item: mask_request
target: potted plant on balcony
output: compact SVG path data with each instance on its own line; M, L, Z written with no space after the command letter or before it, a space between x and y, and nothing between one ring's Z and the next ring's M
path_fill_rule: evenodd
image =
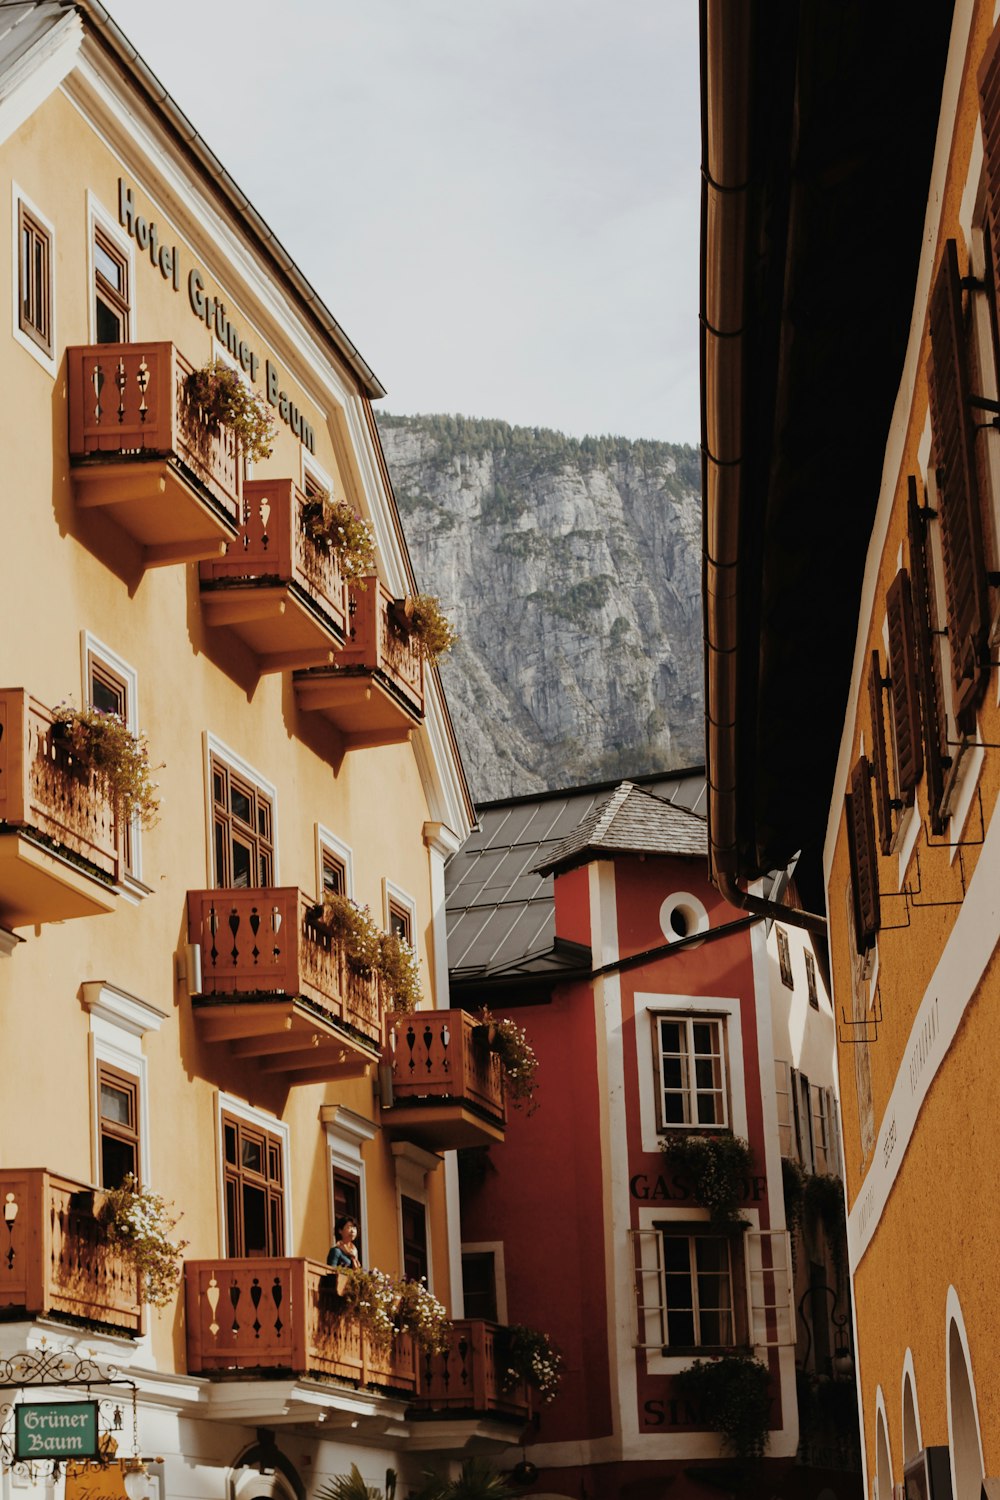
M363 906L348 897L338 894L327 894L322 904L313 909L313 919L318 927L330 936L342 949L348 965L358 974L367 975L376 970L379 964L382 933L375 922L367 905Z
M432 663L452 648L458 640L457 633L442 609L438 597L427 594L417 594L393 601L390 607L390 620L399 634L410 639L421 656Z
M189 1241L172 1237L179 1219L170 1216L167 1204L161 1196L141 1186L133 1174L127 1174L119 1187L109 1190L105 1198L100 1217L106 1228L108 1244L115 1247L136 1273L140 1299L156 1307L163 1307L171 1300L179 1280L181 1256Z
M317 549L328 555L334 555L342 575L354 582L356 587L365 588L364 579L376 572L376 552L374 534L369 522L356 512L345 499L320 498L307 500L302 511L302 525L304 533Z
M422 998L422 992L417 955L406 939L393 932L380 934L377 968L384 987L386 1008L402 1014L409 1014L418 1006Z
M479 1011L478 1037L498 1056L505 1078L507 1094L517 1108L527 1100L530 1114L537 1107L534 1102L538 1061L524 1029L508 1018L497 1019L485 1004Z
M713 1359L696 1361L687 1369L674 1375L674 1390L698 1406L707 1425L722 1436L724 1447L739 1460L754 1460L762 1458L768 1446L770 1416L769 1373L767 1367L747 1352L736 1352Z
M335 1272L336 1291L345 1309L353 1314L364 1332L368 1335L374 1351L383 1355L389 1352L396 1329L396 1315L400 1300L400 1287L391 1277L376 1268L366 1269L358 1267Z
M133 733L119 714L92 708L77 710L68 705L60 705L53 714L54 737L68 752L79 767L94 773L98 785L112 803L117 815L129 820L137 816L144 828L152 827L158 819L159 801L156 795L157 783L153 782L146 737Z
M425 1277L418 1280L405 1280L398 1286L399 1298L395 1315L396 1330L410 1334L427 1355L444 1354L449 1349L452 1326L445 1307L427 1288Z
M506 1331L503 1374L501 1382L504 1393L509 1392L524 1380L539 1394L543 1403L548 1404L557 1394L562 1372L562 1356L557 1352L547 1335L524 1325L511 1325Z
M753 1167L753 1153L747 1141L727 1132L711 1135L678 1132L667 1136L661 1147L668 1164L682 1179L694 1201L708 1210L711 1226L724 1230L748 1224L738 1208Z
M187 379L187 393L189 400L199 407L204 417L210 424L226 426L235 434L244 458L251 460L268 458L272 451L274 424L268 405L241 376L237 371L219 359L214 359L200 369L192 372Z

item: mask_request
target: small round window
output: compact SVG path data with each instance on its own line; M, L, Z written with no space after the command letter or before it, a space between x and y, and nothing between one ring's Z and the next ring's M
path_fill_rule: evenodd
M698 898L688 892L676 892L664 900L660 907L659 918L660 927L667 941L674 942L701 934L709 929L708 913Z

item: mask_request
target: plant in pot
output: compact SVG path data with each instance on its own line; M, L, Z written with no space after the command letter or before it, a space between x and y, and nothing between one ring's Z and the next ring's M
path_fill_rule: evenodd
M345 499L331 499L322 497L308 500L302 509L302 526L305 534L319 551L335 557L341 574L363 589L365 577L374 574L376 566L375 538L370 523L357 513Z
M383 1355L389 1352L396 1329L395 1319L400 1297L400 1287L391 1277L375 1268L367 1269L357 1267L334 1272L337 1295L342 1298L344 1308L352 1312L363 1330L368 1336L375 1351Z
M378 968L382 934L375 922L367 905L363 906L341 894L327 894L322 904L313 909L313 921L341 947L348 964L354 972L364 975L370 974Z
M54 739L66 748L77 766L94 773L98 786L113 804L116 814L128 820L137 816L143 827L151 828L158 820L159 804L145 736L134 734L119 714L92 708L77 710L68 705L61 705L53 712Z
M674 1388L677 1393L691 1401L699 1408L707 1425L722 1436L724 1446L732 1456L742 1460L762 1459L768 1445L770 1416L769 1373L767 1367L747 1352L737 1352L714 1359L699 1360L674 1376Z
M499 1059L505 1078L506 1093L517 1108L527 1101L529 1115L537 1107L534 1102L538 1061L524 1029L508 1018L496 1018L485 1004L478 1013L478 1036Z
M417 594L393 601L391 608L391 620L398 632L409 638L422 658L431 663L450 650L458 640L457 633L442 609L438 597L427 594Z
M189 1241L172 1237L179 1219L171 1216L165 1201L161 1196L141 1186L133 1174L127 1174L120 1186L107 1192L99 1218L106 1228L108 1244L115 1247L136 1273L140 1298L154 1307L163 1307L171 1300L179 1281L181 1256Z
M557 1394L561 1378L563 1360L546 1334L522 1325L511 1325L507 1330L503 1361L502 1389L506 1392L512 1391L521 1381L527 1382L539 1395L544 1404L551 1402Z
M188 376L186 388L189 400L197 406L210 424L226 426L235 434L242 454L248 460L265 459L271 455L274 435L274 421L268 405L236 371L220 359L214 359Z
M682 1179L694 1201L708 1210L711 1226L724 1230L747 1224L738 1207L754 1163L752 1150L746 1140L726 1132L712 1135L679 1132L666 1136L661 1148L669 1166Z
M427 1288L425 1278L418 1280L405 1280L397 1286L398 1300L395 1316L395 1325L398 1331L410 1334L427 1355L444 1354L449 1349L452 1326L445 1307Z
M382 981L388 1008L402 1014L409 1014L419 1005L422 995L417 955L405 938L393 932L380 933L377 967Z

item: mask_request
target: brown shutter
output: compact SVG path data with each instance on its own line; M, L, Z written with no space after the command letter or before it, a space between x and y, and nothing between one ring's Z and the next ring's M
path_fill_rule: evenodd
M990 309L995 368L1000 372L998 349L1000 338L996 276L998 233L1000 229L1000 27L996 27L983 57L978 76L978 83L984 154L984 166L987 189L988 219L985 236L985 280Z
M909 801L922 774L923 767L912 600L909 575L906 569L901 569L890 586L887 596L887 623L888 627L892 717L894 734L897 786L901 798Z
M877 858L874 823L870 791L870 773L868 758L862 755L855 764L851 777L851 790L846 799L847 823L857 951L862 954L873 946L880 924L880 907Z
M872 760L880 834L879 843L882 853L887 855L891 852L893 836L892 815L893 806L890 788L883 711L883 683L878 650L872 650L870 658L868 688L871 722Z
M934 603L928 553L926 519L919 504L917 481L912 475L909 480L908 525L913 617L927 781L928 802L932 831L939 835L943 829L941 810L944 787L944 770L949 765L939 683L939 668L933 632L935 627Z
M931 358L928 371L934 460L937 476L953 681L957 712L962 713L973 708L985 683L984 663L989 624L987 587L974 448L975 426L969 397L966 339L961 303L961 290L956 241L948 240L934 285L930 309Z

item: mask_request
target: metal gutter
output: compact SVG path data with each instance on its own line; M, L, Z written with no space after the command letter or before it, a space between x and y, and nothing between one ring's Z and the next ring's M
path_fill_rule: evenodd
M382 398L387 391L279 240L109 14L99 0L63 0L67 8L81 12L104 46L140 87L168 127L190 154L230 209L239 217L261 251L267 256L297 300L303 304L322 333L359 381L368 399Z

